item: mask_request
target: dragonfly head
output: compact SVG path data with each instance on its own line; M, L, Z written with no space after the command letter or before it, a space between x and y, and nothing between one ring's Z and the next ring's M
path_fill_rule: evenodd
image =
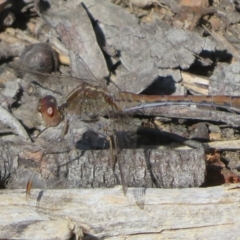
M50 95L48 95L40 99L38 106L38 111L41 115L46 125L50 127L56 127L63 119L63 115L57 104L56 98Z

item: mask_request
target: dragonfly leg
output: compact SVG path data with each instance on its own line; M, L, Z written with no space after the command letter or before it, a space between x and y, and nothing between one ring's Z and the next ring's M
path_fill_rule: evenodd
M122 150L121 147L117 134L117 132L115 131L113 131L114 135L113 134L114 145L115 143L116 156L115 156L117 159L119 169L121 180L121 182L123 190L124 195L126 196L127 192L127 188L128 188L124 172L122 157L121 153L119 152Z

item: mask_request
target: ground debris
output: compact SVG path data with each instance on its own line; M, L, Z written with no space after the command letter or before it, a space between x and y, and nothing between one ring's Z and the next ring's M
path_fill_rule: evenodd
M178 4L174 1L154 1L145 9L134 1L126 2L115 1L116 4L103 0L87 0L82 5L80 0L68 1L49 1L49 5L44 6L44 10L35 4L27 4L19 8L19 12L13 8L8 9L16 16L21 15L26 17L14 23L11 28L2 27L0 35L1 43L0 59L5 62L24 63L25 59L21 50L48 43L54 51L53 61L58 54L59 69L55 63L47 65L51 71L60 71L54 75L37 76L30 72L20 79L18 73L7 80L1 79L1 104L8 113L9 119L17 119L12 129L7 128L6 123L12 125L10 120L1 125L2 142L9 141L9 134L13 139L16 134L26 139L32 139L39 148L36 154L19 153L24 169L20 167L22 172L15 176L13 170L7 171L16 182L23 176L31 176L24 161L34 162L34 169L40 180L41 174L54 179L48 183L50 187L65 186L67 181L73 187L111 187L120 183L118 166L110 163L109 150L94 151L100 149L99 138L108 135L112 122L105 118L94 125L89 122L90 129L97 129L97 134L88 135L81 130L80 124L74 123L72 136L78 140L78 145L71 144L71 133L54 150L53 138L58 141L62 136L46 128L38 116L39 99L47 95L54 95L61 106L67 95L80 84L77 79L68 76L76 76L95 85L106 86L113 93L120 90L136 93L167 95L203 94L234 95L239 97L239 62L232 63L234 54L216 41L201 26L202 24L212 31L222 35L237 51L240 47L237 33L239 18L237 3L197 1L193 7L188 0ZM204 161L205 157L203 150L199 149L194 153L189 150L184 153L173 150L154 150L158 144L172 144L171 140L164 137L146 135L145 140L141 139L140 149L129 149L122 152L124 159L131 159L126 165L126 172L135 174L129 178L129 186L152 187L176 187L199 186L204 183L205 175ZM184 138L220 140L230 141L236 139L239 134L237 128L240 123L240 117L235 113L220 109L179 105L181 106L164 106L144 109L128 113L135 116L148 119L162 117L168 120L162 125L172 133L177 134ZM194 167L187 169L193 177L183 176L186 161L193 161L197 168L197 158L202 170L197 174ZM96 147L81 149L84 137ZM72 161L70 150L74 148L83 152ZM65 162L57 161L59 147L64 152L60 158L65 158ZM5 65L1 65L1 77L10 69ZM139 161L140 169L131 166L133 160ZM147 23L143 21L143 15L153 20ZM150 164L146 165L147 153L149 153ZM131 12L126 8L132 4L134 6ZM144 12L136 14L137 7ZM101 146L110 146L104 140ZM218 132L214 132L211 126L218 128ZM94 73L89 76L86 69ZM40 61L40 69L45 66ZM20 180L22 186L27 183ZM16 136L15 143L20 141ZM61 77L62 72L67 76ZM55 154L49 152L50 148ZM99 165L103 162L105 167ZM151 147L154 140L155 146ZM83 61L79 61L79 55ZM169 175L165 176L166 171Z

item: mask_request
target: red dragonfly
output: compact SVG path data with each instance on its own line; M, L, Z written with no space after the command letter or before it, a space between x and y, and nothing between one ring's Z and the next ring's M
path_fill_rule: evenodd
M100 116L108 116L113 117L120 114L145 108L152 108L170 104L177 105L191 105L189 104L226 108L231 111L240 112L240 97L228 96L167 96L156 96L142 95L126 92L122 92L112 95L105 89L100 87L96 87L86 83L81 83L78 87L73 90L68 96L65 103L59 106L58 107L56 99L52 96L46 96L40 100L38 109L41 113L45 122L50 126L56 126L65 118L69 118L73 115L77 115L83 120L89 120L96 119ZM127 188L127 180L122 166L121 157L117 149L117 155L124 195L126 194ZM116 137L114 139L114 145L119 148L121 145Z
M101 116L109 116L109 118L113 119L120 116L127 117L126 113L143 109L157 107L165 105L192 105L190 104L205 106L211 106L225 108L232 111L240 112L240 97L232 96L194 96L190 95L182 96L176 96L166 95L162 96L156 95L144 95L127 92L120 92L112 95L105 87L93 84L95 80L91 72L89 75L91 80L91 84L81 79L71 78L70 79L78 81L78 85L69 93L64 103L59 106L54 96L48 95L40 99L38 109L47 126L52 127L56 127L64 119L68 121L68 123L77 116L81 121L95 121ZM117 158L124 195L127 191L127 181L123 169L119 152L122 146L117 136L117 128L113 133L113 143L111 149L115 149L115 154L111 154ZM33 72L30 71L31 74L38 76L38 80L43 84L46 83L46 79L50 79L54 76L51 75Z

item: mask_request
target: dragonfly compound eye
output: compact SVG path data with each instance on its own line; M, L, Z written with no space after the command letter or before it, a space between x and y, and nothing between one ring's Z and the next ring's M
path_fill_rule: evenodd
M54 127L58 125L62 120L62 114L57 105L57 101L56 100L53 96L49 95L48 95L40 99L38 106L38 112L40 112L44 121L48 127Z

